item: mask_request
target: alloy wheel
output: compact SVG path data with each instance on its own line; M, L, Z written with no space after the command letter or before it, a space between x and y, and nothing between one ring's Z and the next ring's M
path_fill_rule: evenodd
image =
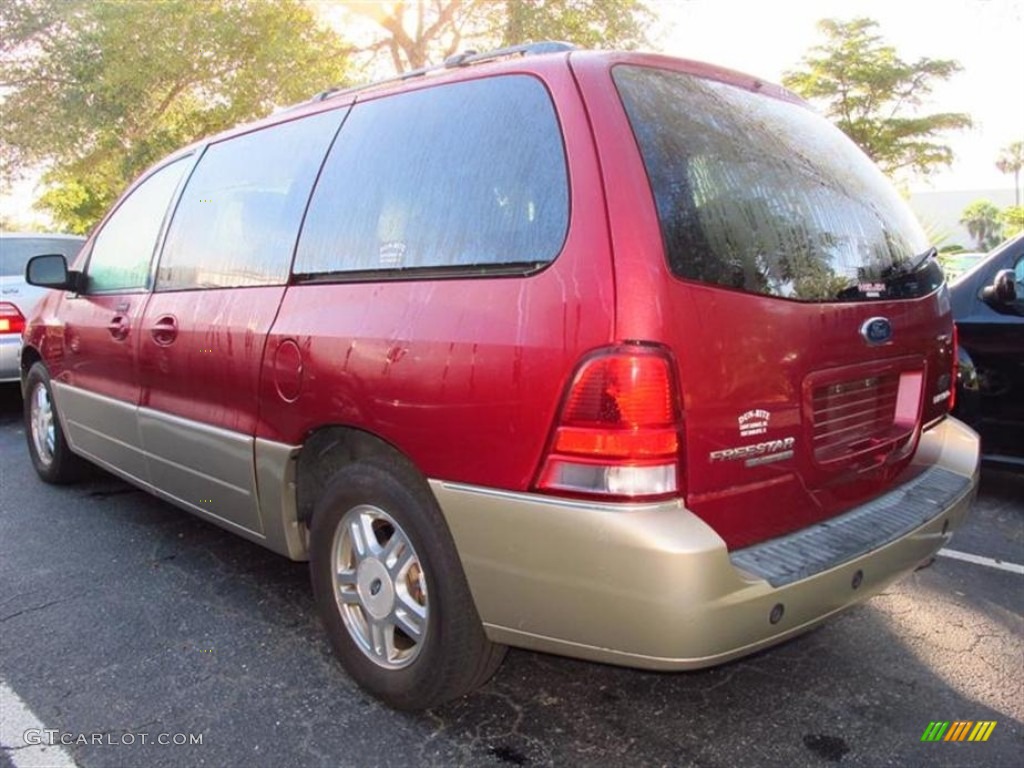
M49 392L44 383L37 383L31 394L30 407L30 422L31 434L36 453L39 460L43 465L48 466L53 463L55 447L55 429L53 409Z
M336 529L332 549L332 576L335 600L349 634L363 653L377 665L386 669L400 669L412 663L420 652L428 630L429 608L426 577L420 558L407 535L390 515L373 505L358 505L347 512Z

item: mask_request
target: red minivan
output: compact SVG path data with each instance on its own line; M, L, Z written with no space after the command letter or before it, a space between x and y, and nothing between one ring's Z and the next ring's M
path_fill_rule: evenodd
M965 517L978 480L978 437L950 416L956 354L948 291L927 238L889 182L841 133L785 90L740 73L653 54L587 52L549 43L455 57L444 65L359 89L327 92L300 106L183 149L142 175L101 223L70 268L61 256L41 256L28 265L28 281L52 289L25 329L22 370L29 453L43 481L71 481L86 459L222 527L310 566L315 596L334 649L353 679L396 708L426 708L464 694L493 675L509 645L641 668L679 671L720 663L790 638L879 590L933 556Z

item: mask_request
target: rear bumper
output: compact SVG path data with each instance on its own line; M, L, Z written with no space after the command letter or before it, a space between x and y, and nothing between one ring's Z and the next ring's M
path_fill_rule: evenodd
M743 656L803 632L839 611L873 595L935 554L963 521L978 486L978 439L971 429L949 418L924 435L913 463L943 482L918 479L828 522L831 528L849 516L862 530L873 505L890 512L909 498L928 501L896 531L890 519L887 534L858 552L838 551L830 562L818 559L799 574L780 577L770 569L770 549L758 552L760 558L734 561L719 535L678 502L651 504L596 504L432 481L432 487L452 532L478 609L489 637L494 641L608 663L662 670L700 668ZM791 547L779 556L788 558L795 550Z
M20 355L22 344L20 335L14 334L1 334L0 339L0 382L18 381L20 377Z

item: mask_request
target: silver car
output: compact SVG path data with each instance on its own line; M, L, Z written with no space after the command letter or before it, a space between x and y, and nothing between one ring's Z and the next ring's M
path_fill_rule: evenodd
M38 300L46 293L45 289L27 285L24 279L25 265L31 256L46 254L62 254L70 261L78 252L85 241L82 237L57 234L19 233L0 233L0 382L17 381L21 375L19 369L22 331L27 317Z

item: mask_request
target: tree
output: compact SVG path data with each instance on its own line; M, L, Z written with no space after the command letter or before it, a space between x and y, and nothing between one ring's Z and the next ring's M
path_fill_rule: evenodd
M988 200L978 200L968 205L963 211L960 222L966 229L980 251L988 251L1001 241L1001 235L1002 225L1000 221L1000 210Z
M468 48L483 50L539 40L564 40L585 47L609 47L634 48L646 42L645 31L654 17L642 0L399 0L379 3L352 2L346 4L352 14L372 21L379 29L381 37L368 48L372 51L387 50L397 74L426 66L431 61L441 61L455 53Z
M75 232L87 232L132 178L163 155L202 136L266 114L279 105L296 102L345 79L347 55L334 34L317 26L311 10L297 0L209 0L201 4L183 0L9 0L0 9L0 86L6 89L0 156L9 177L28 165L44 165L49 189L39 201L62 227Z
M399 0L395 2L347 3L352 14L369 19L379 27L382 36L368 48L372 51L385 49L389 52L395 73L425 67L434 51L444 59L459 50L468 27L475 29L483 3L479 0L426 0L405 1Z
M972 119L964 113L923 113L921 108L935 83L947 80L962 68L955 60L923 58L907 63L876 32L878 23L865 17L848 21L823 19L818 26L826 42L812 48L802 60L800 69L784 74L783 83L805 98L822 106L825 113L886 173L891 175L903 172L929 173L952 162L953 150L939 139L944 132L969 127Z
M0 231L12 232L29 231L33 228L27 226L19 219L7 213L0 213Z
M586 48L611 48L634 49L647 43L646 30L653 20L653 14L644 2L637 0L505 0L503 4L504 22L502 44L506 46L530 41L547 40L564 40Z
M1018 206L1009 206L1001 211L999 217L1003 227L1002 234L1004 238L1010 238L1024 231L1024 206L1016 205Z
M997 169L1002 173L1006 174L1013 173L1014 179L1015 207L1021 207L1019 175L1024 165L1024 141L1018 141L1011 144L1001 150L995 164Z

